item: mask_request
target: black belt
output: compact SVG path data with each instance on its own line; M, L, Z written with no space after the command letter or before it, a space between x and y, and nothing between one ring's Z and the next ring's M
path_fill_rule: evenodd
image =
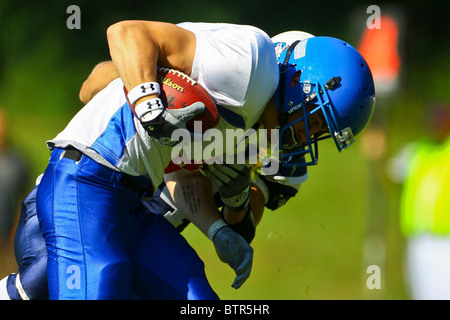
M64 158L67 158L73 160L77 162L80 161L81 157L82 157L82 153L79 151L75 149L65 149L63 155Z
M141 176L136 177L129 175L125 173L122 173L119 182L127 189L134 192L140 196L147 195L153 195L153 187L151 181ZM69 159L73 160L77 162L80 161L83 154L77 149L67 148L64 152L63 157Z

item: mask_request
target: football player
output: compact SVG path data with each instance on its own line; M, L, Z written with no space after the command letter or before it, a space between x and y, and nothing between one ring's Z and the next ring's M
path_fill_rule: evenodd
M148 130L159 126L163 131L179 125L158 102L154 94L136 99L137 111L133 110L137 125L132 128L118 128L117 123L126 125L132 114L126 112L123 98L117 93L124 83L128 90L154 79L157 65L174 68L190 74L209 91L218 104L228 106L232 113L221 114L222 118L247 129L258 123L268 129L280 128L281 151L280 162L287 171L317 163L317 141L332 136L339 150L351 146L354 138L367 124L373 112L374 96L373 83L369 68L362 57L346 42L333 38L317 37L291 43L278 44L280 50L277 58L267 50L267 36L261 31L252 27L216 24L182 24L177 26L161 22L122 22L110 28L108 34L114 66L120 76L99 93L71 122L65 130L49 143L52 150L52 159L40 185L37 197L37 206L49 254L48 267L50 298L129 298L131 293L132 262L125 256L131 249L130 241L137 235L132 232L134 224L131 218L120 216L120 212L126 212L140 202L128 190L123 178L125 173L151 177L153 185L162 178L161 161L166 150L154 143L159 138L158 130ZM182 180L177 172L174 179L165 182L178 208L183 208L184 214L212 239L218 248L234 235L216 208L210 207L212 192L207 193L209 180L197 174L182 173ZM244 166L223 169L214 165L206 169L207 176L217 185L224 208L224 216L229 212L234 216L245 216L259 206L249 205L248 186L250 182ZM249 274L248 260L251 266L251 250L242 245L244 254L237 264L230 259L229 264L235 267L237 275L234 287L239 287ZM239 52L239 58L248 59L244 65L242 60L236 61L239 66L221 69L216 56L207 50L220 50L223 58L232 63L233 53ZM180 184L194 188L188 191L210 216L199 216L186 201L187 197ZM274 208L286 201L290 195L267 193L267 203ZM117 158L117 151L109 149L114 137L126 142L135 138L131 144L119 145L125 158ZM89 112L102 111L109 117L100 117L101 126ZM144 102L156 107L143 114L138 106ZM76 128L81 125L91 125L84 137ZM276 176L262 179L267 188L277 180ZM237 48L243 37L247 37L251 47ZM209 63L205 57L214 57L215 69ZM229 179L219 181L218 173L227 175ZM171 233L154 234L156 240ZM240 188L229 188L238 180ZM101 128L97 135L91 130ZM231 89L225 85L238 84ZM257 192L264 194L262 188L257 188ZM79 272L81 278L72 277ZM219 38L221 32L228 36ZM273 70L273 60L278 67ZM235 71L242 72L238 78ZM139 127L139 120L144 128Z

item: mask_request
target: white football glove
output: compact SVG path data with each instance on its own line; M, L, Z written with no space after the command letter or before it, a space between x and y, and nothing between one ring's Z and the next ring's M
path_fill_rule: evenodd
M218 187L222 201L226 206L235 211L240 211L245 209L249 205L250 191L250 169L244 164L216 164L214 163L203 169L207 177Z
M203 113L206 108L203 102L196 102L182 109L173 109L163 108L159 115L148 121L145 120L145 116L141 118L141 124L151 137L153 137L161 143L165 145L172 146L180 142L172 140L172 133L177 129L183 129L188 131L191 136L195 134L186 128L186 123L197 115ZM159 111L158 109L153 112Z
M253 254L253 249L243 237L234 231L221 219L219 219L210 226L208 233L208 238L212 240L221 259L222 259L235 271L236 275L235 279L232 285L233 288L238 289L246 281L250 274L252 268Z

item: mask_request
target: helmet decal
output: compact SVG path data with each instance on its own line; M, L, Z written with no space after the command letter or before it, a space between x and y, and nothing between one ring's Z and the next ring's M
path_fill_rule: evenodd
M305 40L300 41L296 46L294 50L293 55L294 59L299 59L304 57L305 55L306 47L308 40L309 39L305 39Z
M275 50L275 51L277 59L279 59L280 56L283 51L287 48L287 44L284 42L276 42L275 44L274 42Z

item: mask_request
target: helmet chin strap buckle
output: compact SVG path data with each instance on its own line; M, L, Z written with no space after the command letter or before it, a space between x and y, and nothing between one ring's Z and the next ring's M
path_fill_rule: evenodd
M350 127L348 127L343 129L339 132L335 132L335 139L338 143L339 147L339 150L342 150L343 148L348 149L354 142L354 136L352 131Z

